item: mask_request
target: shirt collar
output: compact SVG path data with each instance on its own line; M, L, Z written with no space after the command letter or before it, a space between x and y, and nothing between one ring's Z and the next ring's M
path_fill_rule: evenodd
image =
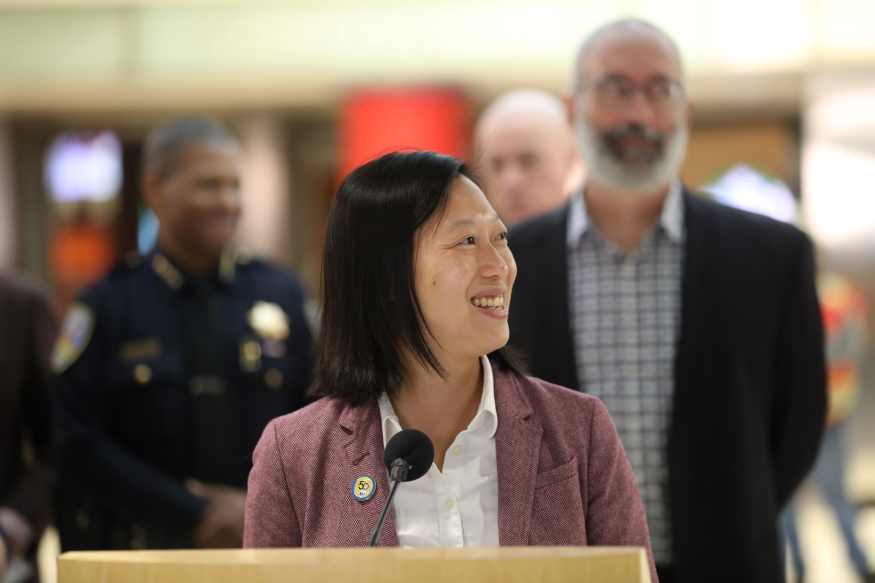
M494 391L494 378L491 364L487 356L481 356L481 365L483 372L483 383L481 401L476 415L467 428L471 430L478 428L480 424L484 425L490 438L494 437L497 429L497 414ZM401 426L390 400L384 392L378 399L378 404L380 412L384 447L393 436L401 431Z
M683 200L682 187L679 179L674 179L670 184L668 193L660 215L659 224L673 242L680 243L683 238ZM567 247L572 248L576 247L581 238L589 229L591 222L587 213L586 204L583 188L575 193L571 200L569 214L567 236Z
M235 281L237 264L245 264L251 261L251 252L245 247L232 245L226 248L222 253L215 269L207 275L222 284L230 284ZM172 289L181 289L191 276L175 265L162 249L156 247L149 255L153 271Z

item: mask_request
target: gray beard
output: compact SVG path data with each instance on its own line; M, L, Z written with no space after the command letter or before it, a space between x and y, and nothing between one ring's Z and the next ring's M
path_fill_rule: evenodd
M575 122L577 140L589 179L612 189L640 193L648 193L666 186L677 176L684 161L689 135L686 125L680 122L673 133L665 137L663 149L656 158L647 162L639 160L629 161L620 159L603 142L602 135L582 118L578 118Z

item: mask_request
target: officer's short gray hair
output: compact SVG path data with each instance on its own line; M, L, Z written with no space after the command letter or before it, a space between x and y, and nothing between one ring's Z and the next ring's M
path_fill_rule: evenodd
M652 33L666 41L672 48L676 54L683 73L683 63L678 46L672 38L662 29L646 20L634 18L627 18L608 23L597 29L585 40L579 49L573 74L573 88L575 94L579 92L581 81L583 64L589 52L596 43L604 37L612 33L626 31L640 31Z
M148 134L144 142L142 158L142 173L164 178L176 170L181 153L186 147L196 144L225 145L238 145L237 140L232 131L219 122L205 117L192 116L178 119L155 128Z

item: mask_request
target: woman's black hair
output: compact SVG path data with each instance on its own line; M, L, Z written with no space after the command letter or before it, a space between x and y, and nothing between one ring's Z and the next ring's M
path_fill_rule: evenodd
M415 358L420 364L442 376L444 372L432 348L435 340L424 319L416 293L414 276L417 233L427 223L440 220L446 211L454 179L462 175L477 182L476 176L468 166L455 158L427 151L386 154L361 166L349 174L341 184L332 205L327 228L322 267L322 316L315 344L316 351L314 381L309 394L336 398L355 406L374 404L383 392L393 397L402 389L405 376L405 355ZM488 355L502 369L522 376L522 366L505 347Z

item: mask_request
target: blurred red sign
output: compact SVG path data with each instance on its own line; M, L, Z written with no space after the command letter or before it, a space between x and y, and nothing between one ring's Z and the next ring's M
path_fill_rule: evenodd
M339 175L340 180L358 166L380 155L394 150L408 148L433 151L462 158L468 154L471 126L471 112L469 102L463 93L455 89L437 87L378 91L374 90L362 90L351 95L341 107L339 134Z

